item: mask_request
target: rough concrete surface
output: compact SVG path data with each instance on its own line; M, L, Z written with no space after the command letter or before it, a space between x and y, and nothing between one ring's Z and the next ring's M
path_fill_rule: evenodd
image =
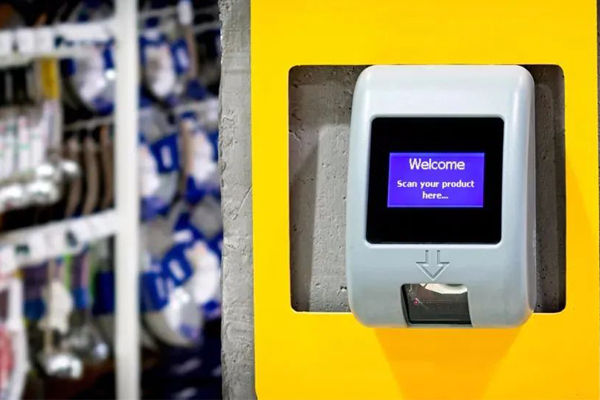
M252 266L251 174L250 147L250 72L249 49L249 0L221 0L219 3L222 23L222 44L223 54L222 59L220 148L220 165L225 236L223 254L223 312L222 335L223 394L225 399L252 399L256 397L254 387L253 307Z
M348 136L352 93L357 76L364 67L297 67L290 72L290 97L289 120L290 177L291 303L295 309L306 311L348 311L344 264L345 208ZM220 0L223 29L222 43L223 47L221 97L222 107L220 149L225 235L223 266L223 386L225 399L255 399L254 372L252 279L252 243L250 130L249 0ZM559 67L528 67L536 81L536 94L538 237L538 311L557 311L564 306L565 209L564 196L564 116L563 77Z
M564 75L562 70L555 66L529 66L528 68L536 83L536 180L537 224L537 252L536 256L537 270L537 312L556 312L565 308L566 296L566 211L565 162L564 87Z
M292 306L299 311L349 311L346 287L345 264L345 209L348 145L352 98L355 83L363 67L297 67L291 70L289 78L289 166L290 188L290 251Z

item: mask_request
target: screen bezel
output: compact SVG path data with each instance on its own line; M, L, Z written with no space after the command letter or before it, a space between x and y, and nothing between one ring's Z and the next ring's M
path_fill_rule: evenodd
M370 142L366 236L368 242L374 244L411 244L422 243L445 244L495 244L501 241L502 169L504 130L504 121L499 117L375 117L371 123L371 138ZM484 192L484 206L480 208L450 207L439 208L407 207L391 208L387 206L390 153L420 153L485 153Z

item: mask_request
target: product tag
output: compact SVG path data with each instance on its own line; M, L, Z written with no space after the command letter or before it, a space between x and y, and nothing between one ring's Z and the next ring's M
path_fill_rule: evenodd
M0 32L0 56L10 56L13 52L13 47L15 39L14 32L10 31Z
M13 246L8 245L0 248L0 276L12 274L16 270L17 264L16 258L15 251Z
M38 27L35 31L35 41L36 53L42 55L48 55L52 53L55 49L55 37L53 28L49 27Z
M70 231L74 233L77 243L80 245L87 243L92 239L92 227L85 220L81 219L77 219L70 223L70 228L69 226Z
M16 153L17 138L16 140L17 121L15 117L9 116L6 120L5 130L3 138L4 146L4 163L3 172L5 176L9 176L14 173L16 161Z
M64 229L54 229L46 231L46 240L49 246L49 251L52 253L51 256L57 256L62 254L66 252L67 246L66 235Z
M140 193L142 197L149 197L157 191L160 186L160 181L158 176L157 163L146 145L141 145L139 148L139 157L140 179Z
M32 55L35 51L35 35L33 29L26 28L16 29L15 34L17 51L24 55Z
M31 164L30 138L30 134L29 130L27 117L24 115L20 115L18 118L18 127L17 138L18 142L17 151L17 171L25 171L33 166Z
M48 251L48 247L44 235L40 232L29 234L27 242L29 249L29 254L31 259L39 261L47 258Z
M179 0L177 6L177 11L178 17L180 24L186 26L191 25L193 21L194 13L192 3L190 0Z

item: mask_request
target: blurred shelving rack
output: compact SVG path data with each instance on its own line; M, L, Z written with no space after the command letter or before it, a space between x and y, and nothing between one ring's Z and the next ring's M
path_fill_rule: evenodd
M115 342L114 347L117 399L141 399L141 359L139 293L140 233L140 210L138 158L138 84L140 80L139 49L139 22L154 16L176 15L178 7L168 7L161 10L139 12L137 1L127 0L115 0L114 17L105 20L81 23L68 23L47 27L22 29L36 39L44 31L50 44L55 37L85 37L91 42L115 41L116 86L114 115L96 119L95 123L114 125L115 195L115 208L74 220L57 221L41 226L13 231L0 235L0 244L17 245L25 241L32 235L42 235L49 244L44 253L21 257L17 262L22 266L65 253L60 245L53 248L53 237L65 237L68 231L86 231L84 242L114 236L115 240ZM87 46L71 45L68 40L58 47L48 44L47 48L41 48L38 43L34 50L12 52L2 48L0 37L0 69L29 64L34 58L86 58L90 50ZM213 99L200 103L181 104L175 109L179 112L194 110L199 113L212 115L218 112L218 99ZM193 28L195 34L220 27L220 22L207 22ZM90 122L83 122L64 126L65 130L74 130L89 126ZM214 6L201 12L218 15L218 7Z

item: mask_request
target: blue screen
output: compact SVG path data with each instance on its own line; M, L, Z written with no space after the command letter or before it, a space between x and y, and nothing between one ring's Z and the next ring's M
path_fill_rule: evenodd
M484 185L485 153L390 153L387 207L392 208L398 207L415 208L482 208L484 204Z

